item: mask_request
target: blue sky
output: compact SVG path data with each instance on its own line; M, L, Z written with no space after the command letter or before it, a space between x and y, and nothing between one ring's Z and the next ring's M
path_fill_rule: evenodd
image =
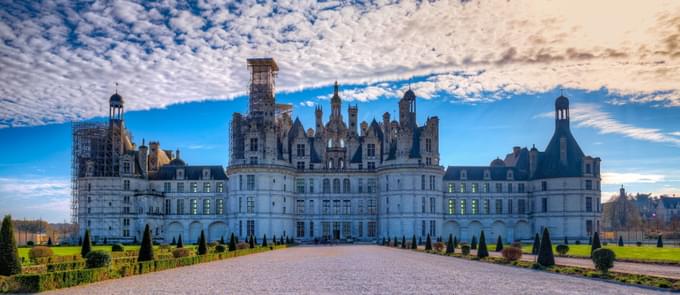
M54 222L69 219L70 121L99 120L106 114L108 97L113 93L115 81L126 102L126 122L136 142L158 140L165 149L181 149L183 158L191 164L227 164L227 124L233 112L246 112L248 75L244 60L250 57L273 56L279 63L277 102L290 103L306 127L311 127L313 106L320 103L327 111L332 82L339 80L343 102L359 105L359 119L369 121L396 110L397 99L411 86L418 97L418 117L421 124L427 116L440 116L442 165L485 165L517 145L544 149L553 131L552 106L562 88L572 103L572 130L585 153L602 158L604 176L603 197L608 197L623 183L629 191L680 195L680 26L680 4L661 0L642 3L611 1L457 1L361 3L295 1L290 3L193 1L187 3L137 2L117 0L75 4L69 1L6 3L0 9L0 149L0 214L10 213L19 218L44 218Z

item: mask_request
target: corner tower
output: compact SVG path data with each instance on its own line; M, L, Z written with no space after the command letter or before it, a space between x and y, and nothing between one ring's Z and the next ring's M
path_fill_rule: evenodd
M261 118L267 121L272 121L275 114L275 79L278 72L278 66L273 58L254 58L246 60L250 73L249 100L249 116L253 118Z

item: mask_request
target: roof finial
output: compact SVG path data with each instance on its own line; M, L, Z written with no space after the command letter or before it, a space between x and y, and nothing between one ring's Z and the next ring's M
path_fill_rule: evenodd
M560 95L563 96L563 89L564 88L560 87Z
M145 146L145 139L143 138L142 142L142 146Z
M117 82L115 82L115 94L118 94L117 91L119 83Z
M339 85L337 79L334 84L334 94L338 95L336 94L338 94Z
M178 147L176 150L176 158L179 159L180 159L180 151Z
M412 78L410 77L409 76L408 85L409 90L411 90L411 82Z

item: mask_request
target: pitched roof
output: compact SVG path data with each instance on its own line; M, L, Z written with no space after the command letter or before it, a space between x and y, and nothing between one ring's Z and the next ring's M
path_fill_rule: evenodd
M508 180L507 175L509 170L513 172L513 180L528 180L529 178L528 172L512 167L500 167L478 166L448 166L444 176L445 181L461 180L461 171L465 170L467 174L466 180ZM489 179L484 179L484 171L487 170L490 172Z
M176 174L177 169L184 169L184 180L202 180L203 169L209 169L210 171L211 179L218 180L226 180L227 178L225 170L220 166L177 166L163 165L159 170L159 171L153 174L148 177L152 180L175 180L177 173Z

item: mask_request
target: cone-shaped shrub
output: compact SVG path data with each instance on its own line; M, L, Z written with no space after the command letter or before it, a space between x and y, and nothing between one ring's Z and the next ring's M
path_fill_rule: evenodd
M430 235L428 234L426 239L425 250L427 251L431 251L432 249L432 243Z
M279 243L282 244L287 244L284 242L284 238L283 234L280 238L280 239Z
M53 246L53 243L51 237L49 237L47 243L48 246Z
M597 249L601 248L600 237L599 239L599 234L598 232L594 232L593 236L591 238L592 242L591 247L591 255Z
M564 245L568 245L569 244L568 241L567 237L565 235L564 240Z
M198 255L203 255L207 254L208 250L207 243L205 236L204 231L202 230L199 237L198 244Z
M176 245L177 241L176 243L176 239L173 235L173 237L172 241L170 245Z
M230 239L230 241L228 247L228 251L235 251L236 249L236 239L234 233L232 233Z
M108 243L107 239L105 236L103 243L105 245L109 244Z
M455 237L454 235L454 249L457 248L458 248L459 244L459 242L456 235Z
M82 246L82 237L79 237L78 246Z
M178 248L183 248L183 243L181 233L178 238L177 247Z
M397 247L398 247L398 243L399 243L398 239L395 235L394 240L394 246Z
M138 260L139 262L146 261L152 261L154 258L153 247L151 237L151 232L148 223L145 227L141 246L139 250Z
M262 247L266 247L268 246L267 243L267 238L265 233L263 236L263 238Z
M454 249L452 233L451 235L450 233L449 238L447 242L446 253L446 254L450 254L454 253Z
M662 235L659 235L657 241L657 247L659 248L663 248L663 244Z
M405 236L402 236L401 247L402 249L406 249L406 243Z
M482 230L480 234L479 244L479 248L477 252L477 257L482 258L488 257L489 255L486 244L484 231Z
M219 243L222 245L226 244L225 243L224 236L221 236Z
M417 245L415 233L412 238L411 245L411 249L415 250L416 248L417 250Z
M254 238L251 234L249 242L249 248L255 248Z
M423 244L422 239L422 237L419 237L418 241L418 245L422 245Z
M391 238L389 237L388 237L386 242L386 246L390 246L391 242Z
M87 254L91 251L92 246L90 237L90 233L89 229L86 229L84 239L81 248L81 257L85 258Z
M21 260L19 256L13 226L10 215L5 215L0 231L0 275L5 276L9 276L21 273Z
M591 245L592 245L593 241L592 236L590 237L589 238L588 244Z
M618 245L619 247L623 247L624 245L623 241L622 236L619 236Z
M534 241L532 247L532 253L533 255L537 255L539 251L540 244L540 240L539 235L540 234L536 233L534 239Z
M477 249L477 237L473 235L471 242L471 249Z
M547 267L553 266L555 264L553 251L551 242L548 229L544 228L537 260L537 263L542 266Z
M496 247L495 251L498 252L502 251L503 248L502 237L499 235L497 239Z
M385 246L387 243L387 241L384 236L382 239L382 241L381 245Z

